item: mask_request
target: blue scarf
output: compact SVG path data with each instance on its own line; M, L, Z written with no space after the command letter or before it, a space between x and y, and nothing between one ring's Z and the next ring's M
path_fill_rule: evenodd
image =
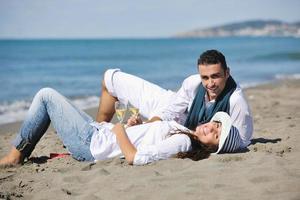
M199 86L198 85L198 90L196 95L194 99L186 120L184 126L190 129L194 130L197 126L198 124L202 124L210 121L214 114L219 111L223 111L228 113L229 115L230 104L229 106L229 101L231 94L235 91L236 87L236 83L230 75L229 78L228 78L224 89L221 93L216 99L214 104L212 105L207 109L206 110L205 101L205 97L206 91L201 82Z

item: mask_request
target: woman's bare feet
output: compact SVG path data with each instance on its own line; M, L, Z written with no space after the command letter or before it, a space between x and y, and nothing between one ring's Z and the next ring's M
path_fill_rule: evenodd
M9 153L4 157L0 160L0 166L15 166L22 163L23 162L23 158L22 153L15 148L13 147Z

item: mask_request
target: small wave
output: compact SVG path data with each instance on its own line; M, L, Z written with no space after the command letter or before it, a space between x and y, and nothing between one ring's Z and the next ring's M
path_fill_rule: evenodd
M294 79L300 79L300 74L276 74L273 78L273 79L264 80L252 82L241 82L240 86L245 89L248 88L256 87L257 86L267 84L277 80L281 80Z
M265 84L269 82L270 81L261 81L259 82L250 82L242 83L240 84L241 88L246 89L246 88L250 88Z
M300 79L300 74L277 74L276 76L275 74L275 78L280 80L287 79Z
M71 99L72 103L76 106L81 109L86 109L90 108L97 107L99 102L99 97L95 96L88 96L90 97L85 97L81 98Z
M14 122L20 121L24 120L29 108L31 104L31 101L30 101L20 100L22 101L17 101L9 103L8 102L0 103L0 124L4 124ZM92 108L98 106L99 98L99 97L94 96L90 96L88 97L81 97L73 99L70 99L72 103L76 106L81 109L85 109Z
M0 124L2 124L19 121L23 120L25 118L26 112L28 109L30 105L30 102L26 101L15 101L17 102L9 103L5 102L5 103L0 104Z
M286 60L299 61L300 59L300 52L282 52L280 53L275 53L262 55L258 55L253 57L253 60L270 60L272 61L277 60L275 61L282 60Z

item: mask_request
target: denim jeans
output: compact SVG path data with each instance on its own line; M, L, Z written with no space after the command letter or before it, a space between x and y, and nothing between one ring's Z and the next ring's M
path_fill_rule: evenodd
M71 104L67 99L56 91L50 88L42 88L35 96L30 107L27 115L16 138L12 143L25 157L29 157L36 145L48 128L51 122L61 140L71 154L74 159L81 161L93 161L94 159L90 151L90 142L95 128L90 125L93 120L91 117Z

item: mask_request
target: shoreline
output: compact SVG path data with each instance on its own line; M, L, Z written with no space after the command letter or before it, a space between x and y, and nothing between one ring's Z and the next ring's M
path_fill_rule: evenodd
M61 153L66 152L53 130L49 130L47 134L43 137L33 153L34 160L16 168L0 169L0 197L10 199L49 199L53 198L62 199L66 198L89 199L116 199L122 197L122 199L198 199L203 196L207 199L234 199L238 191L239 199L298 199L300 195L300 145L300 128L299 124L300 118L300 79L294 80L282 80L271 83L244 89L251 108L254 121L254 131L252 143L245 152L229 154L212 155L207 159L196 162L186 159L171 159L160 161L144 166L129 166L122 159L116 158L95 163L79 162L69 156L64 158L48 159L50 152ZM14 131L18 123L0 125L0 156L4 155L9 149L9 142L15 135ZM86 111L95 117L97 108Z
M17 132L23 121L15 121L17 122L13 122L2 124L0 124L0 138L2 134L3 135L14 132ZM92 107L94 108L85 109L83 110L95 119L97 113L97 109L99 108L96 107ZM50 131L54 131L53 130L50 126Z
M245 87L242 87L245 92L254 88L267 87L270 85L277 84L279 84L283 82L287 82L296 83L296 85L299 80L300 82L300 74L294 74L292 75L286 75L280 78L276 78L265 82L249 84ZM13 127L19 126L22 124L23 120L19 120L17 121L0 124L0 135L9 132L14 132L18 131ZM94 107L90 107L82 110L84 110L84 111L95 119L97 112L98 107L96 106ZM85 96L83 97L77 97L73 99L75 100L85 99L87 97ZM92 98L96 97L93 94Z

